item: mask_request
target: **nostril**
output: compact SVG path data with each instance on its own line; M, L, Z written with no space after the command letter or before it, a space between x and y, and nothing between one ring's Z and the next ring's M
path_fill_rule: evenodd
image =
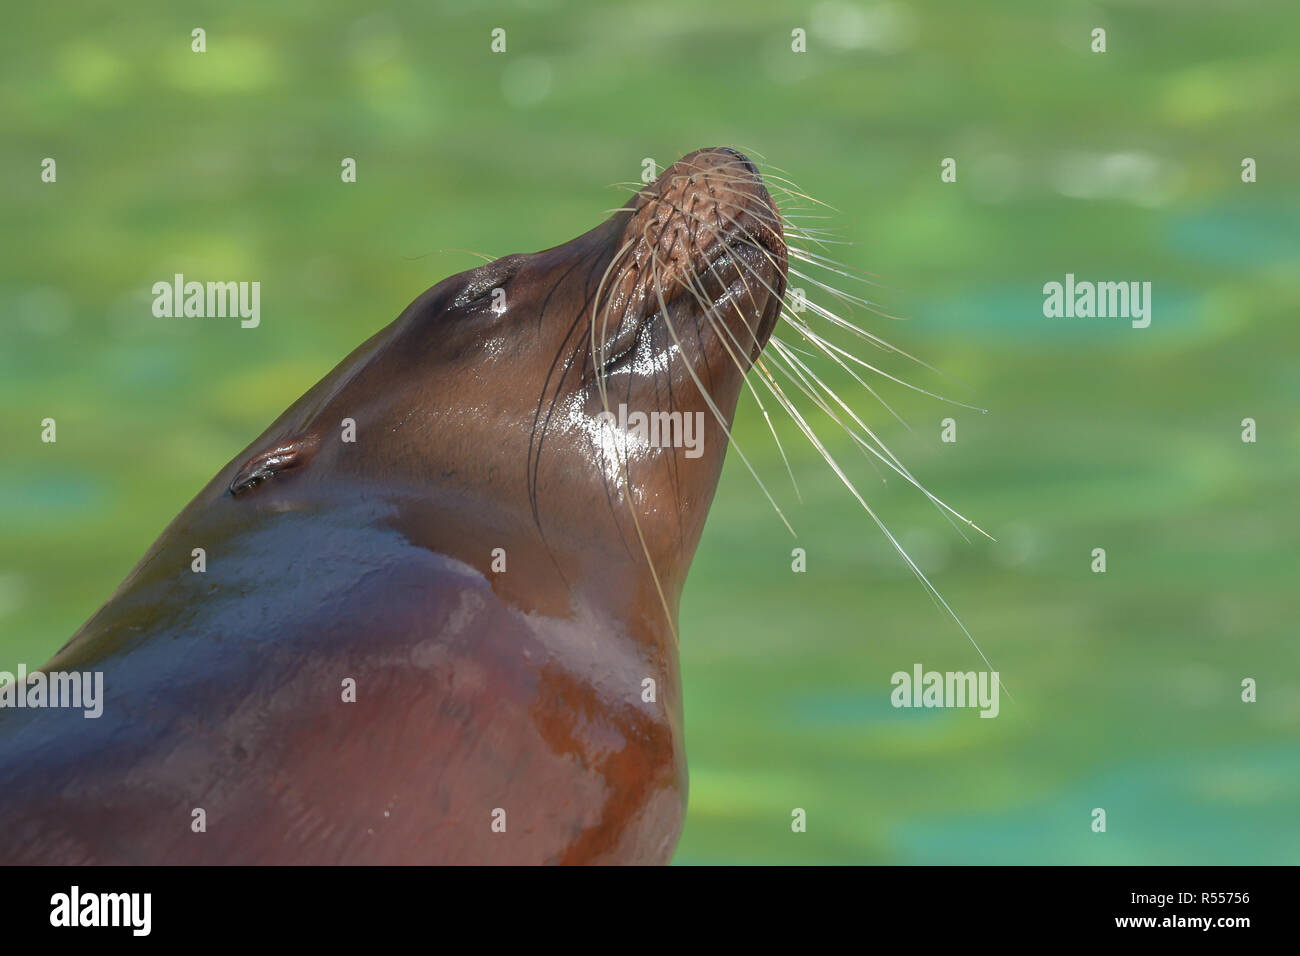
M751 160L737 149L730 147L719 147L717 151L725 153L739 160L745 169L754 176L760 176L759 171Z

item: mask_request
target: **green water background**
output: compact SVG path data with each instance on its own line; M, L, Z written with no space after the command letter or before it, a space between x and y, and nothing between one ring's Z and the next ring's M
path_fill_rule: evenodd
M702 145L733 144L753 151L834 210L841 260L882 283L864 290L900 322L857 310L855 318L950 378L865 346L855 352L906 381L989 411L981 415L876 378L871 382L911 428L827 362L818 368L929 489L998 538L965 542L917 492L882 477L832 422L809 414L826 444L974 634L1012 694L993 721L968 710L894 710L887 699L895 670L982 668L972 645L924 592L860 507L788 421L779 424L800 496L751 402L741 406L735 433L797 531L794 541L732 453L683 600L681 629L691 796L677 862L1295 863L1300 857L1300 661L1296 646L1300 252L1300 7L1289 3L724 3L403 3L375 13L340 3L24 4L6 10L0 96L0 669L41 663L106 598L174 513L275 415L428 285L479 260L454 248L496 255L548 247L589 228L624 196L613 186ZM153 318L149 288L172 274L262 281L262 324ZM1042 285L1065 277L1153 282L1153 323L1042 317ZM341 157L358 159L359 182L340 184ZM38 181L43 157L57 158L58 184ZM506 28L508 52L489 53L491 28ZM58 443L39 442L44 417L58 419ZM1258 703L1240 702L1242 678L1258 680ZM808 572L791 573L791 548L807 549ZM192 28L206 28L208 53L190 52ZM1258 183L1241 182L1242 157L1258 161ZM1107 53L1090 52L1092 28L1107 29ZM940 182L942 158L957 159L957 183ZM791 52L791 29L807 30L808 53ZM958 442L938 440L944 417L956 419ZM1094 547L1107 549L1107 573L1090 572ZM1242 418L1256 419L1258 442L1241 442ZM1107 833L1090 831L1094 807L1108 811ZM794 807L808 811L807 833L791 832Z

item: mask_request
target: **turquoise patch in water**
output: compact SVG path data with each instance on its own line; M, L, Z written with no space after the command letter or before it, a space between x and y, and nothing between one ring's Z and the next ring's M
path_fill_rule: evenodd
M1300 261L1300 231L1296 225L1300 218L1300 205L1293 203L1276 203L1268 205L1254 203L1244 207L1240 204L1212 206L1187 214L1170 216L1163 226L1164 241L1167 248L1196 261L1243 268L1266 267L1279 263Z
M1052 318L1045 316L1043 286L1047 281L1064 282L1065 272L1039 280L1026 280L1021 284L975 288L951 298L919 302L912 314L917 317L906 326L910 337L957 339L970 343L993 337L1004 343L1008 339L1035 345L1047 342L1090 343L1109 348L1144 345L1151 341L1185 340L1209 335L1214 327L1201 295L1169 280L1151 279L1151 325L1147 328L1134 328L1130 319L1119 317ZM1132 281L1132 277L1076 274L1076 281Z
M86 476L52 474L35 480L26 481L13 477L0 477L0 512L6 525L30 525L62 520L102 509L108 496L102 481Z
M1127 764L1038 803L956 818L901 823L890 832L902 862L910 864L974 863L1000 865L1038 864L1292 864L1300 854L1300 843L1295 826L1295 807L1300 801L1300 771L1295 750L1278 747L1251 753L1223 752ZM1260 798L1244 800L1212 784L1241 780L1271 781ZM1093 833L1090 826L1094 807L1106 810L1107 832Z

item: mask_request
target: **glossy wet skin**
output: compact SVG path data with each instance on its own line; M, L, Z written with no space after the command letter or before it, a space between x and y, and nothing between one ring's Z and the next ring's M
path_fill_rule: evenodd
M132 862L665 862L677 840L686 791L675 629L677 602L717 483L730 424L747 364L758 354L777 317L786 276L778 215L746 159L726 149L686 156L602 225L562 247L504 259L438 283L291 407L181 512L111 599L46 667L103 671L106 713L96 722L67 711L0 711L0 860ZM621 403L631 410L704 413L697 457L605 429L598 416ZM189 570L195 546L208 553L204 575ZM356 681L356 703L340 701L342 680ZM195 807L208 816L206 835L190 828ZM506 832L491 830L494 810L506 811ZM355 422L355 442L341 441L343 419ZM494 549L504 550L506 571L493 568Z

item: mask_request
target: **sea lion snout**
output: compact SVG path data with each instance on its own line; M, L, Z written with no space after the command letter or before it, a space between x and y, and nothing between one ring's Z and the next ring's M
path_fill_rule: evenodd
M603 316L595 331L609 354L620 354L618 345L632 335L636 325L664 312L687 295L693 298L718 333L725 351L745 365L753 362L769 338L779 314L786 283L788 257L781 216L754 163L731 147L711 147L686 154L640 191L628 208L631 213L623 227Z

